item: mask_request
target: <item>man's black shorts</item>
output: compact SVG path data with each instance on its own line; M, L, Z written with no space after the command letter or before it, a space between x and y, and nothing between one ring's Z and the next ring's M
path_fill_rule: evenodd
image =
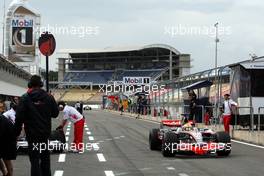
M0 149L0 158L1 158L5 160L15 160L16 158L16 153L17 149L16 142L16 138L14 130L14 126L11 121L2 116L0 116L0 138L1 142Z

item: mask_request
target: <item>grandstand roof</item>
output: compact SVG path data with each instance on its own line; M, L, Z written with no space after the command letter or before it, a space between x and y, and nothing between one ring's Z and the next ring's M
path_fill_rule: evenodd
M101 49L63 49L58 52L58 54L63 54L80 53L104 53L119 52L134 51L138 51L146 49L157 48L161 48L166 49L171 51L177 55L179 55L181 54L178 50L171 46L166 44L151 44L149 45L137 46L123 47L125 46L117 47L108 47Z
M25 80L29 80L31 76L31 74L26 71L15 64L13 63L8 60L7 59L6 57L1 54L0 55L0 67L3 67L11 71L19 77L25 79Z

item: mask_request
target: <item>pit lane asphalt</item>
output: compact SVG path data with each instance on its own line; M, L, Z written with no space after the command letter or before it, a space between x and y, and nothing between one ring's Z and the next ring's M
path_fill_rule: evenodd
M99 150L86 151L82 154L66 153L65 161L58 162L59 154L51 154L52 170L52 174L58 176L136 176L140 176L144 175L151 176L165 176L169 175L188 176L251 176L262 176L264 172L264 149L257 148L236 143L232 143L232 152L230 156L226 158L187 156L178 156L171 158L164 158L159 151L150 151L148 145L148 136L150 128L156 128L160 125L153 123L134 119L129 117L121 116L118 114L105 111L98 111L94 110L85 112L87 127L84 134L84 142L89 143L98 143ZM27 155L19 155L14 163L14 167L15 176L29 176L30 167ZM69 132L69 141L72 141L73 131L72 125ZM94 137L94 141L90 140Z

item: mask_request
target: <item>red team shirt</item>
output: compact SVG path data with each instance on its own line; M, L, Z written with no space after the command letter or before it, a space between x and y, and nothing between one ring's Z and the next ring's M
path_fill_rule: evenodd
M75 123L82 119L83 119L83 115L81 114L73 107L66 105L64 108L63 112L64 114L63 118L64 120L68 120L73 123Z

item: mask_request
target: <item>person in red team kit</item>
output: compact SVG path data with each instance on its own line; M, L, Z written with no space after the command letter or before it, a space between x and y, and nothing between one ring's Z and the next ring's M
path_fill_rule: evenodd
M232 107L236 107L239 105L231 99L230 98L230 94L225 94L224 97L224 101L222 109L221 109L223 113L223 120L225 131L225 132L229 133L230 132L230 128L229 128L233 112Z
M62 123L61 124L58 128L64 128L68 120L74 124L74 140L73 142L75 146L73 148L77 150L71 150L74 152L81 152L83 149L83 135L84 125L85 119L84 121L84 116L77 111L74 107L66 105L65 102L61 101L58 103L59 109L61 112L62 110L64 114Z

